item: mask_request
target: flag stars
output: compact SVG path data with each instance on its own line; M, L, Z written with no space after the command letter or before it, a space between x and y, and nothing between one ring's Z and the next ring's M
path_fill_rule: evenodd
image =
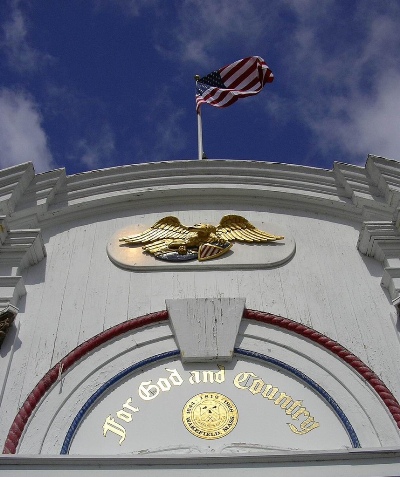
M218 71L215 71L200 79L199 81L210 86L221 88L226 88L226 87L222 81L221 77Z
M198 112L201 104L206 103L216 107L228 107L240 98L248 97L259 93L266 83L272 82L273 78L273 74L262 58L255 56L242 59L230 65L228 65L201 78L196 81L196 108Z

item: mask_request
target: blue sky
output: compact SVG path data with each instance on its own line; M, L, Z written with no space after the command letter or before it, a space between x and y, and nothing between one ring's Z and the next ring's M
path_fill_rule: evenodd
M363 165L369 153L400 160L400 0L43 0L2 0L0 11L0 168L32 160L37 173L64 166L68 174L126 164L176 160L197 160L197 120L195 111L194 74L203 75L246 56L262 56L273 72L276 80L254 97L244 99L225 109L202 105L205 152L210 159L240 159L290 163L329 168L337 161Z

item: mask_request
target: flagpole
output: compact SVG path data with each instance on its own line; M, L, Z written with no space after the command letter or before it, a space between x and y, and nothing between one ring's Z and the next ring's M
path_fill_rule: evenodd
M206 157L203 150L203 139L202 126L201 109L201 105L198 109L197 114L198 135L198 160L201 160L206 158ZM200 75L195 75L196 84L199 79L200 79Z
M203 159L203 147L202 128L202 124L201 111L200 108L198 112L197 112L198 132L198 159L201 160Z

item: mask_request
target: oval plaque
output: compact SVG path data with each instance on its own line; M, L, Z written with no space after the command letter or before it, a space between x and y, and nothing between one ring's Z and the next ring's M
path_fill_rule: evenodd
M110 239L107 246L107 252L111 261L118 266L136 271L162 270L169 269L177 270L210 269L223 269L234 270L255 269L275 267L286 263L294 256L296 248L295 241L293 237L286 228L281 225L254 221L254 225L263 230L269 231L284 236L283 240L266 243L244 243L234 242L232 247L225 253L210 260L202 261L196 260L196 254L193 255L194 260L190 261L186 260L164 261L156 258L143 250L141 244L129 245L120 241L121 237L139 234L149 228L152 224L140 224L128 226L117 231Z

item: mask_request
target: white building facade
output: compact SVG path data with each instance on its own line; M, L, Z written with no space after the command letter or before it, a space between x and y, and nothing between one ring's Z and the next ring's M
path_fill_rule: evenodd
M0 459L0 475L73 475L78 471L88 476L109 475L206 475L211 471L221 475L346 475L357 476L400 475L400 323L400 163L369 155L365 167L336 163L331 171L300 166L248 161L211 160L141 164L66 176L63 169L36 175L30 163L0 171L0 355L0 436L4 454ZM156 257L137 244L124 243L120 238L140 234L169 216L191 228L194 224L212 224L222 231L222 217L238 216L278 239L263 244L229 238L229 248L206 260L184 259L187 249L173 252L175 259ZM164 232L154 231L154 241L161 239Z

